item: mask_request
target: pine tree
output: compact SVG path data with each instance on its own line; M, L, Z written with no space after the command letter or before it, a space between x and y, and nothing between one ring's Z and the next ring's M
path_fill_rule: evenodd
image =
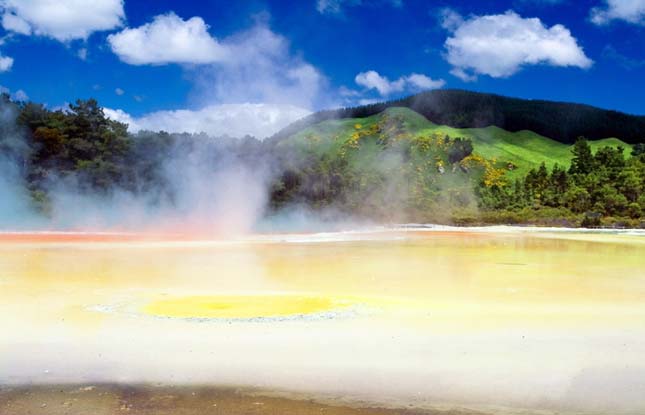
M594 164L594 159L589 145L587 141L584 137L579 137L572 150L573 158L569 172L573 174L588 174L593 170Z

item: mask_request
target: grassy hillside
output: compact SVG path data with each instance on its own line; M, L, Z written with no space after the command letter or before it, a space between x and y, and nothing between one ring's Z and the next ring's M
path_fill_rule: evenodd
M570 164L572 146L550 139L529 131L509 132L494 126L479 128L458 129L434 124L421 115L407 108L394 107L376 115L364 118L350 118L324 121L309 127L282 141L282 147L288 144L302 146L312 140L318 141L316 150L330 157L340 156L346 144L358 133L368 131L379 125L389 126L379 134L390 134L395 138L414 138L438 134L471 139L474 146L474 152L491 161L501 168L506 168L508 178L523 177L530 169L538 167L544 161L550 168L556 163L566 167ZM606 145L614 147L621 146L625 147L627 156L631 150L631 145L614 138L590 141L593 150Z
M270 149L277 157L284 174L276 180L270 199L276 208L295 202L318 208L330 208L380 220L452 223L523 223L596 226L601 224L623 226L640 226L638 221L645 208L645 196L642 189L645 165L643 156L631 157L632 146L614 138L591 141L581 140L572 146L545 137L530 131L509 132L497 127L459 129L435 124L410 109L394 107L368 117L327 120L305 128L280 140L269 140ZM623 146L623 152L615 150Z
M389 108L402 107L412 109L434 123L459 128L477 128L493 126L512 132L528 130L563 143L573 144L579 136L592 140L602 139L606 137L620 137L623 141L633 144L645 142L645 116L632 115L582 104L513 98L491 94L460 90L434 90L396 100L355 107L317 112L296 122L277 133L274 137L278 141L323 121L346 118L364 118L381 113Z
M285 173L270 198L277 203L297 201L317 207L329 206L367 216L397 221L406 218L436 218L454 206L475 208L476 202L473 192L473 183L477 183L487 173L487 165L482 160L470 159L459 164L450 158L463 142L453 140L446 140L444 136L421 134L423 130L434 126L418 114L408 109L393 108L377 115L361 119L343 119L326 121L302 130L296 134L274 143L274 153L280 156Z

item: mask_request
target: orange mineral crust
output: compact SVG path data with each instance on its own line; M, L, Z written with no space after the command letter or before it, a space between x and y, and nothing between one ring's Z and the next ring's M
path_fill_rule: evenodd
M165 229L154 231L129 232L125 231L34 231L0 232L0 244L17 243L108 243L131 242L178 242L201 241L223 241L240 240L269 242L279 240L283 237L287 239L298 237L306 238L315 237L326 233L314 234L291 233L273 234L269 233L261 234L231 234L227 232L207 231L192 229L175 230L173 226L171 230ZM389 240L393 238L422 239L431 237L460 238L487 238L486 233L463 230L441 230L423 231L407 230L389 231L372 231L361 234L348 234L349 240Z
M156 232L130 233L131 232L0 232L0 243L104 243L162 241L185 241L214 239L206 234L194 233L178 233Z

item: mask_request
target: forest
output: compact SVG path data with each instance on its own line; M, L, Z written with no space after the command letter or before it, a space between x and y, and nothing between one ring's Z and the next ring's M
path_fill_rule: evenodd
M634 226L642 226L642 221L638 224L645 209L645 144L636 144L630 154L626 154L623 148L602 147L593 154L586 139L580 137L574 146L570 167L557 165L550 170L543 164L509 186L479 186L480 202L484 209L495 214L488 216L495 217L497 221L520 223L533 217L548 217L552 219L560 218L563 223L579 222L582 227L597 227L610 222L618 223L622 217L624 225L630 223Z

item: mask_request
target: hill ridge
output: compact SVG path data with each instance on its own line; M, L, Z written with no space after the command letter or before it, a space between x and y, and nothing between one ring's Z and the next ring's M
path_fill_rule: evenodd
M425 136L446 136L454 138L460 137L471 140L474 146L474 152L486 158L504 164L513 164L513 169L505 173L510 179L524 176L530 169L538 167L543 161L550 168L557 163L563 166L568 166L570 161L572 145L562 143L529 130L511 132L496 126L473 128L457 128L433 123L418 113L406 107L390 107L380 113L360 119L345 118L322 121L300 130L296 133L280 141L280 143L296 142L304 140L308 137L342 142L359 130L363 130L375 123L382 123L387 116L401 125L400 133L406 134L409 139ZM605 145L624 147L627 154L631 153L631 145L615 138L605 138L588 142L594 151Z
M361 106L319 111L291 124L272 136L268 140L277 141L292 135L299 131L323 121L342 118L363 118L377 114L391 107L405 107L417 112L433 123L462 129L495 126L507 131L514 132L527 130L563 143L572 144L580 135L592 140L614 137L631 144L645 142L645 117L596 107L586 104L517 98L494 94L455 89L445 89L424 92L399 99Z

